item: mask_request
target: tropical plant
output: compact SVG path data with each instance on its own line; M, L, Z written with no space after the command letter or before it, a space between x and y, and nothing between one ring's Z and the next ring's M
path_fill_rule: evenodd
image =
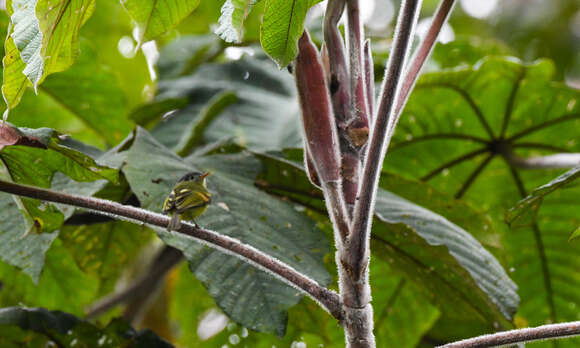
M460 13L451 18L458 38L436 46L456 1L401 0L394 29L384 23L390 1L372 1L376 8L365 30L361 0L255 0L93 1L7 0L0 27L5 33L2 94L6 103L0 138L0 347L125 347L322 346L333 347L484 347L580 334L579 312L580 262L579 253L580 91L571 85L580 72L580 58L569 49L580 42L580 5L571 0L551 3L534 12L570 22L570 29L528 25L517 40L505 34L521 5L507 4L492 25ZM206 171L213 204L193 223L183 222L176 232L166 230L170 217L161 214L163 202L179 178L191 171ZM573 338L540 342L545 346L574 347L580 341ZM532 36L554 50L528 51ZM421 9L433 14L419 23L420 41L413 43ZM551 40L554 30L567 45Z

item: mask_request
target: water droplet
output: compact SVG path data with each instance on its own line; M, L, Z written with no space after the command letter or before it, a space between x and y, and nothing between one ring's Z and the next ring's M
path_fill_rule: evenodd
M241 339L240 338L237 334L233 334L229 336L228 340L232 345L236 345L240 343Z
M241 337L245 338L249 336L248 335L249 333L247 328L243 327L241 331Z
M576 103L576 99L571 99L567 105L567 111L570 112L571 112L574 107L575 107Z
M459 128L460 127L462 126L462 120L460 119L456 119L455 122L455 127Z
M218 202L217 205L218 206L226 211L230 211L229 207L226 203L222 202Z
M165 121L166 121L176 114L179 110L178 109L174 109L169 111L164 114L163 113L162 120Z
M405 138L408 142L409 141L413 139L413 135L409 133L407 134L406 134Z
M442 170L441 173L443 176L448 176L450 172L448 168L446 168Z
M411 123L415 123L416 121L416 119L414 115L410 115L412 116L409 116L409 122Z
M515 272L515 268L514 267L510 267L509 270L510 274L511 273Z
M248 80L250 76L250 73L247 71L246 71L243 76L244 81L245 80Z

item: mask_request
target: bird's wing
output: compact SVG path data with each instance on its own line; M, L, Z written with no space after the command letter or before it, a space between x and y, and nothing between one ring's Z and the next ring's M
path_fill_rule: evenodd
M175 206L177 211L180 212L190 209L207 205L211 202L210 194L205 190L199 190L196 188L193 189L184 187L177 187L174 191L175 197Z

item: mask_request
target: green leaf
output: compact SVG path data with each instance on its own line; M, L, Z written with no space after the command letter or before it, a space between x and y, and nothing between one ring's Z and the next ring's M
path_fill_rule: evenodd
M197 8L201 0L176 0L170 1L144 0L123 0L122 3L128 12L137 24L138 31L137 40L139 45L144 42L152 40L175 26Z
M6 9L11 16L12 24L10 34L6 41L7 55L4 61L4 82L2 88L4 97L8 106L7 111L16 106L30 81L35 90L48 74L65 70L73 64L79 53L79 45L78 40L80 27L90 18L95 7L95 0L84 0L62 1L55 3L48 0L13 0L6 3Z
M35 333L44 339L42 346L56 345L60 347L101 347L105 348L124 347L130 348L147 347L172 348L172 345L157 336L150 330L137 331L121 319L112 320L105 328L99 328L68 313L57 311L49 311L43 308L31 308L9 307L0 309L0 331L6 332L17 327L24 331L19 341L5 341L1 338L0 343L7 344L20 344L25 347L31 347L26 343L31 339L25 336Z
M323 284L328 284L329 277L321 261L328 250L326 238L315 226L314 222L295 210L293 205L276 199L256 189L253 183L259 169L259 163L249 154L197 157L185 162L157 142L144 129L138 129L134 143L127 155L127 164L123 169L128 181L143 207L155 211L161 211L162 203L178 178L187 172L198 169L208 170L213 173L208 179L208 187L212 194L212 203L205 214L195 221L202 226L236 238L288 264ZM202 281L219 306L234 320L251 329L283 335L286 325L286 310L300 300L300 293L266 273L237 258L205 246L189 236L158 230L158 234L166 243L183 251L196 277Z
M578 226L578 228L574 231L570 237L569 241L571 241L580 237L580 226Z
M548 183L537 188L529 195L527 197L520 201L506 213L506 222L511 225L522 218L527 215L531 214L535 216L541 205L544 198L556 190L564 188L572 183L580 177L580 166L568 171ZM529 223L529 221L524 221L524 223Z
M494 257L477 241L463 229L441 216L380 188L376 204L376 216L371 237L371 250L374 256L391 264L393 269L401 273L423 291L425 296L443 312L455 320L468 322L479 333L494 330L494 326L511 327L510 321L517 307L518 299L514 284ZM302 166L283 159L274 154L260 154L260 158L265 169L256 183L258 187L294 202L298 202L322 214L326 213L321 193L309 183ZM445 208L451 215L463 222L462 215L471 216L474 222L481 222L482 226L470 225L479 230L478 235L482 235L489 223L485 218L480 217L471 209L462 204L450 203L454 209ZM413 186L413 183L387 176L382 182L382 188L387 183L395 183L399 190L406 192L403 185ZM434 204L439 198L428 185L422 185L424 191L423 199ZM412 196L420 197L416 191Z
M297 42L302 35L307 11L321 0L266 0L265 7L265 11L261 28L261 32L260 41L265 52L278 64L280 68L286 67L298 54Z
M3 180L41 187L51 187L52 179L57 172L63 173L74 180L87 182L106 179L115 183L118 179L118 170L99 165L93 158L66 145L54 130L46 128L35 130L22 128L18 129L6 124L0 127L0 143L3 147L0 151L0 174ZM1 204L5 207L1 214L6 214L0 223L0 235L3 240L2 247L5 251L0 256L6 262L21 269L37 283L44 261L44 254L56 236L55 232L60 228L64 220L64 216L54 205L32 199L2 194Z
M394 265L399 262L405 268L411 266L416 269L407 273L411 276L419 278L424 284L427 277L431 279L436 288L452 286L448 291L457 291L461 299L470 298L464 305L470 307L485 321L493 319L505 327L509 327L508 321L512 319L519 303L519 298L516 292L517 288L499 263L479 242L463 229L440 216L384 190L379 189L376 200L375 213L378 219L391 225L404 224L407 229L397 229L375 228L373 238L374 244L388 254L382 257L392 257ZM503 321L499 313L504 315ZM456 285L461 282L461 286Z
M187 35L170 42L161 49L159 60L157 66L161 80L167 80L180 77L184 75L192 74L201 64L206 62L220 53L223 49L222 44L219 39L214 35Z
M505 212L534 189L562 173L556 170L522 170L510 165L510 152L522 157L529 157L569 152L580 152L580 144L575 140L580 126L580 92L553 79L553 64L544 60L525 65L515 59L487 58L474 65L424 75L419 81L407 105L387 156L386 169L407 176L427 181L439 190L462 199L487 214L494 223L494 228L504 235L504 246L510 276L518 285L521 304L515 319L527 327L552 322L577 320L573 303L580 302L580 298L573 289L580 284L580 264L575 256L580 252L578 243L567 243L570 234L580 223L577 212L577 189L557 190L546 196L534 222L510 231L505 224ZM567 341L570 346L577 346L577 339Z
M15 306L20 305L31 306L40 306L52 309L58 309L67 311L77 315L83 315L85 308L95 301L98 294L99 281L94 277L85 273L78 267L70 253L59 240L56 240L46 254L46 260L44 261L44 251L42 255L44 266L38 282L33 283L29 277L18 270L4 263L0 263L0 276L4 287L0 293L0 300L3 306Z
M227 42L241 42L243 37L244 25L246 19L255 4L261 0L226 0L221 9L221 15L219 21L219 26L214 32Z
M100 282L100 294L105 293L113 290L116 282L126 266L136 257L138 252L151 238L151 233L147 233L144 227L131 223L120 221L88 225L68 226L63 227L59 237L62 241L64 246L70 251L80 269L87 274L94 275Z
M230 91L236 94L238 100L220 113L215 122L211 123L204 132L204 139L208 142L234 137L238 144L257 150L269 150L298 146L303 142L300 135L299 112L294 84L290 75L285 72L278 71L270 62L258 60L254 58L245 58L237 61L220 64L203 65L190 76L160 82L156 103L188 97L188 105L174 112L153 129L152 133L161 143L177 151L180 143L185 143L196 123L203 117L204 113L213 103L212 99L222 93ZM157 108L157 104L152 104L150 108ZM157 118L161 118L164 112L160 112Z

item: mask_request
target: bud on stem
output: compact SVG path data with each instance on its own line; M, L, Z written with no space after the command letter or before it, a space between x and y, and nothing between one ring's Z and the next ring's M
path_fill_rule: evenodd
M318 54L317 48L312 42L306 31L298 42L299 54L296 59L295 76L302 112L302 120L307 151L311 156L319 178L323 182L340 181L340 158L338 136L335 127L335 120L328 89L325 83L324 69Z

